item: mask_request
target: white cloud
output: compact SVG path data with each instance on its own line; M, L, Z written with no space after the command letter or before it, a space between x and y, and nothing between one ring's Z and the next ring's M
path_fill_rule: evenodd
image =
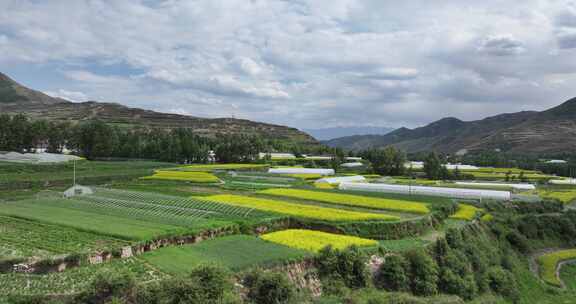
M552 106L573 95L576 45L576 10L574 5L561 0L548 1L532 0L513 2L503 0L434 2L422 0L392 1L366 0L308 1L221 0L152 2L139 0L51 1L18 0L0 2L0 71L15 66L24 70L28 65L51 67L67 79L54 86L69 92L80 92L95 99L199 116L234 116L302 127L320 127L358 124L415 126L446 116L462 115L469 120L496 113ZM51 79L52 75L34 75Z
M44 93L52 97L65 99L74 102L83 102L89 100L88 96L85 94L81 92L75 91L70 91L62 89L58 89L57 91L45 91Z

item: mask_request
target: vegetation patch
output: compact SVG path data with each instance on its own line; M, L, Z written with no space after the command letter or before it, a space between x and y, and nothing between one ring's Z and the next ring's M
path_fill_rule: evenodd
M233 270L239 270L254 266L268 266L285 262L291 260L298 260L308 256L307 252L267 242L253 236L241 235L234 235L206 241L197 244L162 248L155 251L144 254L141 258L163 271L174 274L185 274L200 264L215 263Z
M318 252L325 247L330 246L335 249L341 250L353 246L363 247L370 246L377 246L378 242L373 240L356 237L310 230L296 229L290 229L288 230L280 231L262 235L261 238L268 241L287 246L314 252Z
M558 277L557 272L558 264L565 261L576 259L576 249L571 249L567 250L563 250L550 253L538 257L538 261L540 268L540 273L543 280L548 283L555 286L561 287L562 283Z
M426 205L426 204L404 200L405 201L400 200L379 198L329 192L316 191L293 189L269 189L258 192L261 194L265 194L295 198L313 200L328 203L353 206L360 207L364 207L397 211L424 214L431 212Z
M283 201L266 199L235 195L216 195L206 197L207 200L218 202L235 206L253 208L258 210L283 214L296 217L330 221L346 221L369 220L399 220L399 217L385 214L350 211L316 206L291 203Z

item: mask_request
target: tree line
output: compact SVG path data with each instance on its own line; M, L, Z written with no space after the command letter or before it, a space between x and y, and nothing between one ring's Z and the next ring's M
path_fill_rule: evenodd
M210 159L210 150L214 153L215 161L226 163L252 161L257 160L259 152L287 151L301 153L331 153L333 149L323 146L306 146L284 140L272 139L256 135L245 135L217 134L211 137L196 135L192 129L186 128L163 129L153 128L121 128L98 120L94 120L73 124L69 122L59 122L43 120L32 120L22 114L12 116L4 114L0 116L0 151L33 152L39 148L51 153L61 153L67 148L75 154L91 159L102 158L119 158L152 159L163 161L185 163L207 163Z

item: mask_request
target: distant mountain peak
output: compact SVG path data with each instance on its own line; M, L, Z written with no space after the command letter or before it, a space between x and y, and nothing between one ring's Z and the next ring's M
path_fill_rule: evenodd
M542 112L528 111L501 114L474 121L463 121L457 118L451 117L444 118L422 127L412 129L400 128L386 135L373 137L339 138L325 143L331 146L354 150L374 148L381 148L392 145L408 152L417 152L436 151L450 153L454 153L463 149L470 151L493 151L497 149L504 152L523 154L555 154L576 151L576 98L572 98L558 106Z

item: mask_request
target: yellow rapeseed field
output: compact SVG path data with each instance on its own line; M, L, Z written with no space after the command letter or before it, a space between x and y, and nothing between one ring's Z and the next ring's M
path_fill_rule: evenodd
M334 193L308 190L288 189L275 188L261 191L259 193L264 194L312 200L321 202L351 206L390 210L413 213L425 214L430 212L426 204L422 203L409 201L371 197L338 193Z
M538 194L544 198L549 198L556 199L560 201L565 204L567 204L573 202L576 198L576 189L559 189L549 190L546 189L538 191Z
M158 170L152 176L142 177L141 179L167 180L188 181L198 183L216 183L220 180L214 175L210 173L206 172L196 172L176 171L162 170Z
M296 217L332 221L346 221L369 220L399 220L399 217L390 215L375 213L360 212L336 209L316 206L292 203L282 201L258 198L236 195L215 195L206 197L205 200L213 201L236 206L252 208L259 210L283 214Z
M561 282L555 273L559 263L564 261L571 260L576 260L576 249L570 249L568 250L564 250L558 251L543 255L538 258L538 262L540 267L540 273L543 280L548 283L557 286L562 286Z
M262 235L261 238L268 241L295 248L316 252L329 245L336 249L344 249L354 245L362 247L363 246L376 246L379 242L372 240L351 236L341 235L310 230L292 229L280 231Z
M456 213L449 217L452 219L455 219L471 221L472 220L476 217L477 213L482 211L482 209L476 207L471 205L461 204L461 202L458 206L458 209Z

